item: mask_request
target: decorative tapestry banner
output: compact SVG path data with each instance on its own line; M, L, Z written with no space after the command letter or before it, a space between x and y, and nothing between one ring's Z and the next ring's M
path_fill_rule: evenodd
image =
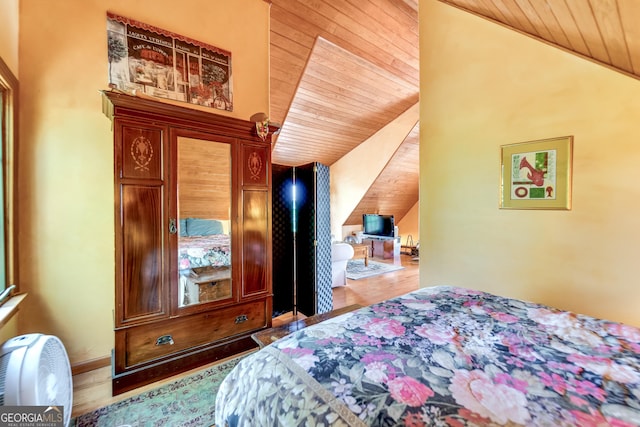
M107 22L109 77L110 86L125 91L137 90L149 95L201 105L233 112L232 89L231 53L222 49L181 36L149 25L107 12Z

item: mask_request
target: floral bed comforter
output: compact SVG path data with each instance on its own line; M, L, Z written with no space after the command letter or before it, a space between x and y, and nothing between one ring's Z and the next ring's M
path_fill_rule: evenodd
M231 265L230 236L225 234L216 234L216 235L180 237L178 246L179 258L179 269L182 271L194 268L208 266L226 266Z
M427 426L636 426L640 425L640 328L558 310L545 306L455 287L434 287L423 289L322 322L290 335L243 359L224 381L217 395L215 413L217 426Z

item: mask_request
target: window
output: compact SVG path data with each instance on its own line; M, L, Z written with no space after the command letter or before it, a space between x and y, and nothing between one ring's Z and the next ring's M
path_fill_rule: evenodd
M17 158L15 149L17 145L18 123L17 115L18 111L18 81L4 62L0 57L0 144L1 148L0 155L0 208L3 214L3 220L0 225L0 303L5 301L18 281L17 254L17 235L16 174L16 164Z

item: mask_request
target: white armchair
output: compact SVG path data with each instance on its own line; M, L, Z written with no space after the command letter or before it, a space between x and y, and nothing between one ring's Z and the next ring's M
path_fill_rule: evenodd
M332 245L332 287L346 286L347 282L346 273L347 262L353 257L354 253L353 247L349 243L335 242Z

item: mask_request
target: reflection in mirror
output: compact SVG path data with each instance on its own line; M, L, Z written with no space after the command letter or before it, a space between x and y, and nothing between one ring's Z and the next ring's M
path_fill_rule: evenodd
M230 145L211 141L178 137L178 165L177 169L179 232L178 254L179 278L179 306L186 306L229 298L232 294L231 281L231 227L230 220L231 198L231 160Z

